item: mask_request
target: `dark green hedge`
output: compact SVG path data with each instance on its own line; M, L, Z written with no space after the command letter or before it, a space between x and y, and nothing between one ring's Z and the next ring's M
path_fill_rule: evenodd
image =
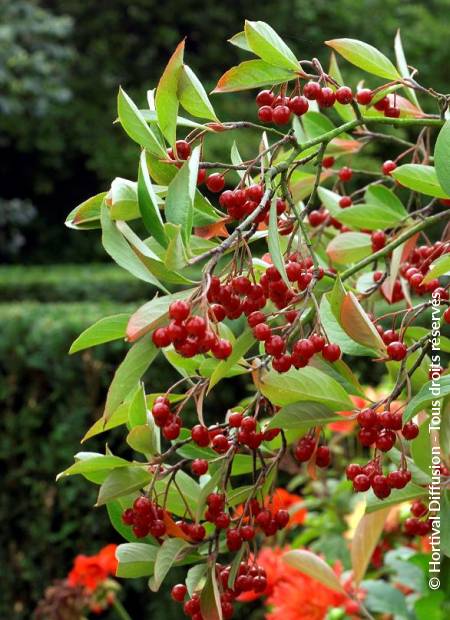
M93 301L114 300L118 303L150 298L155 290L148 284L133 277L124 270L112 264L97 264L86 265L4 266L0 268L0 288L2 301L31 300L47 302L60 301Z

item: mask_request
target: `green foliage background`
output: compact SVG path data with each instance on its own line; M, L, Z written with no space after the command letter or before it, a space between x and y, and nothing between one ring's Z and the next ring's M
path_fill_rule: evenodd
M20 217L0 219L0 241L21 233L26 243L11 244L19 250L9 253L0 251L1 260L29 265L0 269L0 394L1 408L0 458L8 463L1 506L0 565L9 568L0 583L0 616L27 620L47 584L66 573L75 552L95 552L115 536L104 515L91 509L95 498L81 479L55 485L54 476L68 464L69 455L75 452L84 429L99 416L106 386L124 350L120 342L69 358L66 354L73 338L100 316L136 306L151 291L117 269L66 266L51 270L31 265L60 262L85 263L106 259L98 243L98 231L79 233L63 229L63 222L68 211L81 200L106 188L113 176L135 178L136 148L115 125L117 86L122 85L137 102L143 103L146 89L154 86L174 46L186 35L188 62L210 88L223 71L241 59L241 52L224 41L240 29L245 18L267 20L303 59L317 54L326 65L327 57L322 41L341 36L361 38L391 55L395 30L400 26L409 61L420 69L426 83L441 89L449 82L450 50L447 42L450 0L314 0L217 2L188 0L110 0L102 2L83 2L79 0L0 0L0 201L17 199L16 212L30 203L38 209L32 221L24 228ZM253 117L254 109L250 95L213 97L220 118L231 119L239 105L242 117ZM168 618L176 612L165 593L149 599L147 610L136 607L143 617ZM167 383L167 366L152 365L152 383L158 387ZM222 139L210 157L219 159L227 145ZM142 583L127 588L147 587Z

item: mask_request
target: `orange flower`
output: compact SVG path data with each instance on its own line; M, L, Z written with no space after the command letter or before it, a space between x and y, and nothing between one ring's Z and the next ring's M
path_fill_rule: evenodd
M336 432L340 432L346 434L352 432L356 424L356 420L346 420L344 419L341 421L334 422L329 424L330 429ZM350 398L354 404L356 408L360 409L364 407L367 401L360 397L356 396L350 395ZM337 413L344 418L349 417L354 414L354 411L349 411L341 411Z
M96 555L91 556L81 555L76 556L73 567L68 576L68 583L72 586L84 586L89 592L93 592L102 582L106 580L108 576L115 573L117 565L117 561L115 558L115 553L116 545L109 545L105 547Z
M272 497L266 499L265 505L273 514L281 509L288 510L291 516L289 523L289 526L299 525L303 524L307 515L307 510L302 505L303 501L301 497L297 495L289 493L289 492L282 488L276 488Z

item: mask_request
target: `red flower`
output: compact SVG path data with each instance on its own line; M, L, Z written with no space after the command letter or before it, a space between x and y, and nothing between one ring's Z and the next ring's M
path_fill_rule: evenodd
M115 573L117 565L117 561L115 558L115 553L116 545L109 545L105 547L96 555L91 556L81 555L76 556L73 567L68 576L68 583L72 586L84 586L89 592L93 592L102 582L106 580L108 576Z

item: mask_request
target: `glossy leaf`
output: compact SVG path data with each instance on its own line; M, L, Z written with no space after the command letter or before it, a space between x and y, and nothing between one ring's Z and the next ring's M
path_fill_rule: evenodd
M252 331L249 329L242 333L238 339L233 344L233 348L231 354L227 359L220 362L212 374L209 383L208 391L210 391L220 380L228 375L228 373L233 367L247 352L254 343L255 341Z
M400 216L403 217L407 216L407 212L401 201L395 193L384 185L369 185L365 192L365 199L367 203L388 208L391 211L396 213Z
M280 235L278 229L277 202L277 198L273 198L270 206L269 219L268 246L273 265L276 267L285 283L290 287L290 283L286 273L285 264L280 242Z
M192 567L188 570L185 582L188 592L190 596L195 592L198 586L202 580L206 572L207 568L206 564L202 563L203 564L198 564Z
M285 552L282 557L283 562L318 581L330 589L341 593L345 592L337 576L330 566L321 558L310 551L306 550L295 549Z
M410 78L411 75L409 70L404 51L401 38L400 29L398 29L394 40L394 48L396 57L396 61L399 72L403 78ZM418 101L417 96L414 89L405 87L406 94L411 101L420 109L420 105Z
M331 409L321 403L315 402L302 401L302 402L293 403L286 406L276 413L269 423L268 428L281 428L285 429L304 428L309 428L315 426L321 426L334 421L343 421L343 417L334 413Z
M245 20L245 34L249 48L263 60L274 66L301 72L300 66L294 54L290 49L273 29L273 28L264 22L260 21L251 21Z
M106 471L121 467L125 467L131 464L124 459L113 455L104 455L97 453L87 452L76 453L75 458L76 462L70 467L57 475L57 481L62 477L79 474L84 474L102 471Z
M440 185L447 194L450 195L450 120L447 120L440 131L436 141L434 153L434 161L436 173Z
M116 220L132 220L140 217L137 196L137 184L134 182L117 176L112 182L110 191L108 197L107 204L110 204L110 211L111 219Z
M379 540L390 509L388 506L373 514L364 514L358 524L354 533L351 545L351 558L354 580L357 585L363 579L375 548Z
M219 80L213 92L218 93L233 92L251 89L283 83L296 78L296 72L274 66L262 60L250 60L233 67L224 74Z
M367 500L366 513L374 513L411 500L422 497L427 496L427 489L411 482L401 490L395 489L392 490L388 498L381 500L374 495L372 491L369 492Z
M450 254L446 254L433 261L430 266L429 270L423 279L423 283L429 282L435 278L450 274Z
M163 247L167 247L167 240L162 219L158 205L157 197L152 184L148 170L147 160L145 151L142 151L140 159L138 179L137 190L139 210L145 226L147 230Z
M392 80L398 79L400 75L395 67L388 58L373 46L361 41L354 39L344 38L326 41L324 42L351 63L356 66L374 75Z
M372 247L370 235L359 232L344 232L334 237L332 241L328 245L326 250L329 257L335 263L344 265L356 262L368 256L372 253Z
M199 145L193 151L190 157L183 165L169 185L167 194L165 212L167 221L181 226L182 236L185 245L188 246L193 223L193 218L194 200L196 188L200 150Z
M126 329L130 316L129 314L124 313L102 318L82 332L72 344L68 353L72 354L87 348L115 340L124 339L126 334Z
M322 325L330 341L339 345L343 353L358 356L369 356L376 357L376 352L374 350L363 346L354 341L343 329L332 311L329 299L329 295L324 295L321 300L320 305L320 316Z
M100 486L96 507L119 497L127 495L144 487L151 481L152 477L147 470L141 467L133 466L128 466L114 469Z
M118 565L116 575L121 578L137 578L145 576L149 576L153 574L154 565L159 547L139 542L125 543L118 546L116 550L116 557L118 561Z
M440 184L434 167L418 164L405 164L395 169L390 175L403 186L414 191L430 196L438 198L450 198L450 194L446 193Z
M106 421L125 399L130 392L135 388L147 369L158 354L158 351L149 337L138 341L130 348L124 359L117 369L108 391L105 407L104 414Z
M100 212L103 201L107 194L107 192L103 192L89 198L76 207L70 212L65 221L65 225L70 228L77 229L85 229L100 228Z
M245 32L241 31L242 32L237 33L231 37L228 41L228 42L237 47L246 51L252 52L250 51L252 51L248 43Z
M170 569L177 560L181 559L182 556L190 547L189 543L181 539L175 538L168 538L162 544L157 553L154 569L154 580L152 586L153 591L158 591L160 586Z
M181 74L183 63L185 43L183 39L178 45L170 59L159 81L155 98L155 104L159 128L160 128L164 136L172 146L176 140L176 133L177 119L179 103L177 94L180 74Z
M433 381L427 382L422 388L419 393L414 396L409 402L403 414L403 421L404 423L410 420L417 413L422 410L428 410L431 405L431 401L441 399L450 394L450 375L445 375L440 377L439 386L433 385Z
M387 228L394 228L407 214L405 210L404 215L390 209L386 206L382 206L374 204L358 204L341 210L334 214L335 219L350 227L368 230L375 230Z
M299 369L294 369L282 374L272 371L262 375L259 380L259 388L266 397L276 405L283 406L302 401L312 401L322 403L334 411L352 409L352 404L346 392L339 383L324 373L314 368L307 367Z
M386 347L380 335L353 293L351 291L345 295L340 311L340 324L349 336L358 343L368 348L377 350L382 355L386 352Z
M146 149L151 153L157 157L166 157L166 152L156 135L146 122L139 110L135 104L122 88L120 88L118 98L118 114L121 125L130 138Z
M190 67L183 65L178 86L178 95L180 103L186 111L194 117L208 119L214 121L218 120L212 105L204 88L200 81Z
M200 605L201 615L204 620L222 620L222 617L220 594L216 578L215 563L210 569L209 567L206 582L200 594Z

